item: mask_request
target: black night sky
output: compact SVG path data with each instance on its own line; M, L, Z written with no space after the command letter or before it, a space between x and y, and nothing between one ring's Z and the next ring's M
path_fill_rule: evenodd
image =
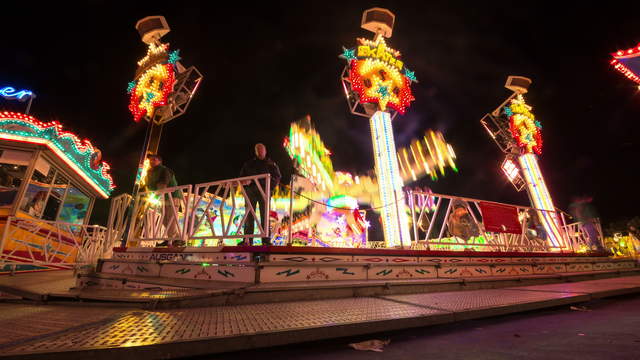
M117 193L130 192L144 136L145 123L134 123L128 109L127 85L146 49L134 28L137 19L150 15L164 15L173 30L162 39L180 50L184 66L195 65L206 77L187 114L166 125L160 151L182 184L235 177L257 141L264 142L288 181L291 163L281 145L290 123L309 113L326 144L332 150L335 169L364 173L374 167L368 120L349 114L338 77L345 64L338 56L343 46L354 46L356 37L372 36L360 27L361 11L374 6L387 7L397 15L394 35L387 43L399 51L420 82L412 87L416 99L406 115L393 122L398 147L430 128L440 130L456 151L460 173L449 173L436 182L422 181L436 192L528 205L526 192L517 193L498 169L503 156L478 122L482 116L499 105L511 93L503 87L507 75L521 75L534 79L527 98L543 127L544 146L540 164L557 207L566 209L573 195L592 195L604 222L637 215L640 148L640 97L636 86L609 66L610 52L635 46L640 40L637 14L640 6L621 3L555 2L498 2L440 1L339 2L323 1L239 3L237 8L212 7L215 2L140 2L92 1L70 5L56 1L45 5L15 1L2 6L2 54L0 58L0 85L33 90L37 95L31 114L43 121L59 120L67 129L93 141L112 165ZM108 201L101 201L94 212L92 223L105 223ZM14 106L2 100L0 107Z

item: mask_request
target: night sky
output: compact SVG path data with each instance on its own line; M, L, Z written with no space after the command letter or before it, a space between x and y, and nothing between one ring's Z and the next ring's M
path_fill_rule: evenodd
M256 142L264 142L288 181L291 163L281 145L290 123L309 113L327 146L333 151L334 168L359 173L374 168L368 120L349 114L338 77L346 62L338 58L343 46L354 47L357 37L372 37L360 27L361 11L374 6L387 7L397 15L394 35L387 44L402 52L405 63L414 71L420 82L412 87L416 99L405 115L393 121L397 145L403 146L429 128L442 131L457 153L459 173L450 172L436 182L422 181L436 192L520 204L528 204L526 192L517 193L498 169L503 156L478 121L511 94L503 85L508 75L528 76L534 80L527 98L543 127L544 148L540 163L556 205L566 210L573 195L592 195L604 222L638 214L640 139L640 97L636 86L610 67L610 53L640 43L637 8L615 2L595 5L528 2L408 1L374 2L348 1L264 2L257 6L242 1L237 8L208 7L195 1L149 2L91 1L70 6L57 2L47 5L18 3L2 4L2 53L0 57L0 86L30 89L37 94L31 113L42 121L59 120L66 128L93 142L112 166L118 193L130 192L145 132L145 123L134 123L128 109L127 83L133 79L137 61L147 52L134 27L137 20L148 15L165 15L172 31L162 39L181 51L183 66L196 65L205 78L186 115L166 125L160 149L167 165L174 169L181 184L236 177ZM105 223L108 201L100 201L91 222ZM0 108L17 105L0 100Z

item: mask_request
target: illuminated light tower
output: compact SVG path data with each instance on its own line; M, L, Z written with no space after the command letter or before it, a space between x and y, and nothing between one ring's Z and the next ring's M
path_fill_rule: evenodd
M142 119L149 122L143 150L141 156L133 193L134 197L144 179L146 155L157 153L164 124L184 114L187 109L203 78L202 74L194 67L185 68L180 62L181 58L179 50L170 50L168 43L160 43L160 39L171 30L163 16L148 16L138 21L135 27L144 43L148 45L146 56L139 60L134 80L130 82L127 90L130 95L129 108L136 123Z
M348 63L341 77L350 111L354 114L370 118L370 122L377 178L378 180L382 222L386 247L409 246L411 242L404 194L402 189L403 183L399 169L391 121L398 113L402 114L414 99L410 87L412 82L416 81L414 73L408 69L400 58L400 53L386 45L384 38L391 36L395 19L395 15L390 10L379 8L373 8L365 11L362 18L361 27L376 34L373 40L358 39L358 46L350 49L344 48L340 57L345 59Z
M539 219L547 234L549 246L554 249L567 250L568 246L561 233L558 215L538 164L537 155L541 154L542 149L541 124L535 118L531 111L532 107L526 103L523 94L527 93L531 80L525 77L509 76L505 85L507 89L512 90L513 94L491 113L481 119L481 123L485 128L501 150L506 153L506 157L502 164L502 170L518 191L526 187L532 205L536 212ZM517 158L518 164L512 161Z

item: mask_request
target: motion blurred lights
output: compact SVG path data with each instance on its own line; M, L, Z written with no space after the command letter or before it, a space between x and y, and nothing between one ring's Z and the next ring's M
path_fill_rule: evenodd
M325 146L319 135L312 125L310 117L306 117L305 119L291 124L289 136L284 142L285 148L288 154L297 165L301 174L309 179L319 188L323 190L332 190L334 186L334 172L330 157L331 153Z
M328 199L327 204L329 208L341 209L352 210L358 209L358 203L357 199L347 195L338 195Z
M427 173L434 181L438 178L438 169L441 175L445 175L445 168L449 167L456 172L458 171L454 161L456 156L451 145L446 142L442 133L428 130L422 139L413 139L409 147L400 149L397 154L398 160L400 165L401 175L404 181L415 181Z

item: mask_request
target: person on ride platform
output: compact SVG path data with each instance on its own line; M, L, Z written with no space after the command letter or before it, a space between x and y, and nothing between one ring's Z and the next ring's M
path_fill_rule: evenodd
M270 183L271 191L279 184L281 178L281 174L277 164L266 156L267 152L265 145L260 142L254 146L255 157L245 162L240 172L241 177L260 175L267 173L271 175L271 179ZM245 209L252 208L254 212L260 211L260 216L264 218L266 209L265 202L265 198L258 187L255 180L250 180L243 183L248 202L245 206ZM244 210L248 212L244 227L244 234L254 234L254 225L255 219L253 215L249 210ZM270 238L266 237L262 239L262 245L270 245ZM264 192L266 184L264 180L259 180L260 186ZM245 238L245 245L251 245L249 238ZM263 226L269 226L268 223Z

